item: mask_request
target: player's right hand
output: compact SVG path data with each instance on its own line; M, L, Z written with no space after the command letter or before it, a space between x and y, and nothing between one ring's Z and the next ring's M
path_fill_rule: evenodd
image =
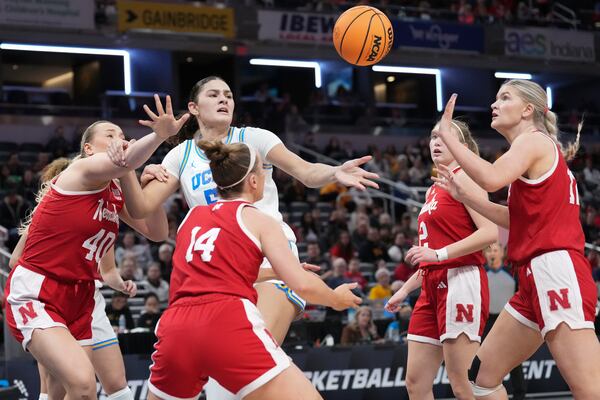
M126 162L125 156L125 152L129 146L135 142L135 138L129 141L116 138L116 139L111 140L107 149L107 154L112 163L120 167L127 168L128 166Z
M340 285L334 289L337 299L336 304L332 308L338 311L342 311L349 308L356 308L362 303L362 299L353 294L352 290L358 288L358 283L354 282Z
M169 177L166 168L159 164L148 164L144 169L141 175L140 179L142 188L146 186L149 182L156 179L160 182L167 182Z
M151 128L161 139L166 139L177 134L190 117L189 113L185 114L178 119L176 119L174 115L170 96L166 96L165 110L158 95L154 94L155 105L158 115L153 112L148 106L144 104L143 109L151 120L139 120L139 123L144 126Z
M400 289L391 297L385 305L384 308L389 312L394 313L398 311L402 308L402 304L405 300L408 294L403 292L405 291Z

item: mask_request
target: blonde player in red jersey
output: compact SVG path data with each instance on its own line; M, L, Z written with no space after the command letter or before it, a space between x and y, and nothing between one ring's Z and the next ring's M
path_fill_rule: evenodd
M94 281L99 262L107 252L111 251L118 229L119 217L152 239L152 232L168 232L160 214L137 221L130 217L124 207L120 190L112 180L141 165L169 135L174 134L188 117L175 121L168 98L167 113L159 112L160 116L151 115L152 121L140 121L155 131L131 145L126 154L130 168L116 167L104 152L113 138L123 136L121 129L110 122L100 121L93 124L84 132L81 158L70 165L53 181L33 213L22 255L9 276L5 291L7 300L6 318L12 333L33 356L48 369L52 378L65 388L68 398L96 398L96 388L94 370L89 358L90 348L85 349L81 347L91 343L92 337L91 323L94 304Z
M295 291L309 302L328 306L340 310L358 306L362 300L352 294L351 289L358 287L356 283L339 285L335 290L329 289L317 275L303 270L289 246L280 224L272 217L258 210L252 204L262 198L265 185L265 175L260 154L246 143L229 144L201 141L199 145L209 159L213 178L217 185L220 200L214 204L192 208L178 229L176 248L173 257L169 305L156 327L157 339L149 381L149 399L163 399L168 400L197 398L210 376L230 392L244 399L250 400L289 399L322 399L310 382L290 360L271 335L256 305L258 296L254 286L263 258L267 257L276 273Z
M411 316L408 332L408 360L406 382L409 395L412 400L433 399L433 382L443 360L455 396L461 400L474 398L468 378L467 371L477 351L488 315L489 299L487 276L483 268L484 260L482 250L497 239L497 226L473 210L456 200L445 190L434 185L427 190L425 203L418 217L419 245L410 249L405 257L408 262L419 265L419 271L411 277L403 287L391 297L385 308L394 313L401 303L412 291L421 286L422 290ZM432 159L438 169L445 166L456 173L456 177L478 197L487 199L487 193L479 187L465 174L437 134L439 124L432 129L429 146ZM452 133L463 146L478 154L478 148L467 125L461 121L453 120L451 124Z
M509 80L502 85L493 104L491 126L507 139L511 148L493 163L487 162L461 145L451 132L451 122L456 96L452 96L446 107L438 133L463 169L475 182L488 192L494 192L510 184L508 208L472 195L471 191L460 184L450 170L444 169L436 183L453 194L458 199L499 225L510 230L507 251L508 260L518 272L519 288L500 315L477 353L471 372L476 381L473 387L477 399L508 399L502 380L509 371L531 356L542 343L546 342L562 375L577 400L600 400L600 345L594 331L596 288L592 279L591 268L584 254L584 238L579 217L579 199L575 180L566 163L577 151L579 138L565 150L558 141L556 115L547 108L546 92L534 82L522 80Z

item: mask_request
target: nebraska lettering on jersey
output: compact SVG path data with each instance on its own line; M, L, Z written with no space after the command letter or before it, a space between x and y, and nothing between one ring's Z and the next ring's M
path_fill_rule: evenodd
M197 206L191 209L180 227L177 235L175 251L173 257L173 271L171 276L170 297L170 305L182 299L217 293L246 298L256 303L257 295L253 285L258 275L258 271L264 257L258 243L242 224L241 215L242 207L253 206L246 202L238 200L234 201L221 201L209 206Z
M465 238L472 234L477 229L470 215L462 203L458 202L446 191L436 186L431 186L426 195L426 201L419 214L418 220L419 246L428 247L434 249L440 249ZM428 267L454 268L469 265L483 265L484 261L483 255L481 251L442 262L428 263L421 263L419 268Z
M113 181L108 186L100 190L83 192L73 192L65 191L53 184L50 190L44 197L33 215L25 247L19 263L27 268L60 281L93 280L98 277L98 262L113 245L118 233L119 219L118 215L123 206L123 201L120 189Z
M583 253L584 243L584 236L579 216L580 208L576 182L564 159L563 155L555 144L555 161L549 171L540 178L532 180L521 177L510 185L508 203L510 223L510 228L507 249L508 261L517 265L522 265L538 255L557 250L573 250Z

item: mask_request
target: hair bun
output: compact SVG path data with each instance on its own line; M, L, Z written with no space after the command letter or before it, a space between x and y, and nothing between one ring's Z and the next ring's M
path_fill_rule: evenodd
M215 162L219 163L229 157L230 151L225 144L220 141L216 141L200 140L197 144L204 152L206 156L211 162Z

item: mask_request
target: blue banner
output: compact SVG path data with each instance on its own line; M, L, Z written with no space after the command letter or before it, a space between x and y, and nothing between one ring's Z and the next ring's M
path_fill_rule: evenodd
M438 22L420 21L413 21L393 20L393 26L395 35L394 42L394 47L408 47L428 49L482 53L484 50L484 29L480 26Z
M407 345L399 345L365 346L305 349L288 352L292 359L321 394L325 400L408 400L406 381ZM569 394L569 390L546 346L541 346L531 358L522 364L528 394L532 397L547 399L558 395L564 396ZM3 379L5 385L15 385L22 394L21 398L37 399L39 392L39 379L35 361L31 359L7 361L4 371L0 366L0 387ZM132 390L134 400L145 400L148 393L147 381L151 362L150 354L143 355L124 355L128 383ZM441 365L434 379L433 391L435 399L452 399L453 395L445 368ZM100 400L107 400L99 383L96 389ZM513 391L507 376L504 382L509 392Z

